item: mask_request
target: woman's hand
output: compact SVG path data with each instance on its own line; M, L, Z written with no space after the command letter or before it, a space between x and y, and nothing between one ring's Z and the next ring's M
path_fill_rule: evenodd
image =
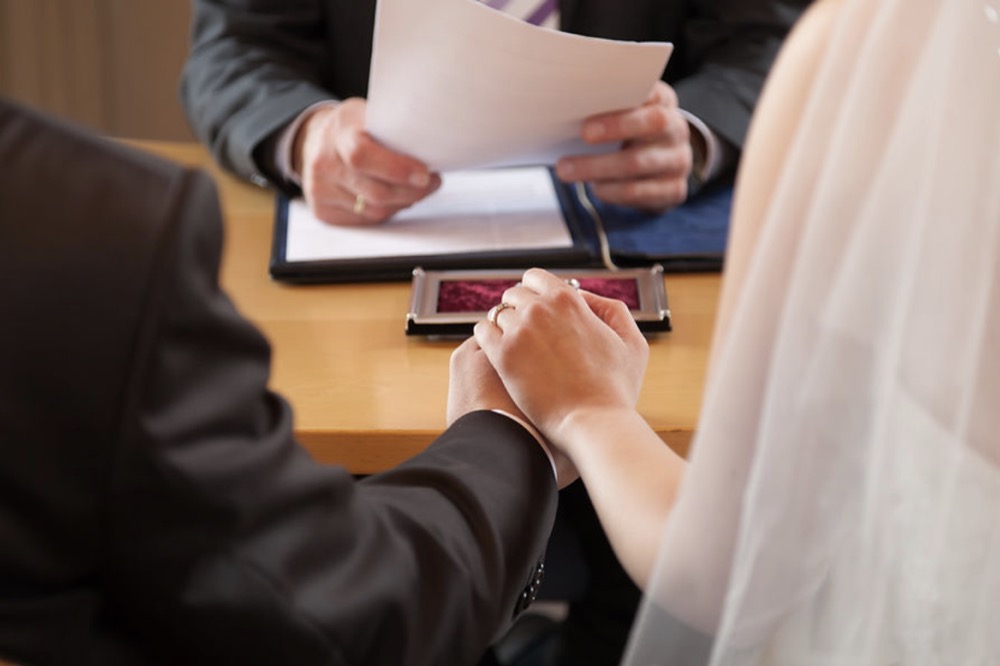
M634 412L648 358L648 346L627 307L622 302L575 289L553 274L540 269L526 271L521 284L505 291L503 302L511 306L498 312L494 323L480 322L475 329L475 338L496 370L514 401L550 442L564 448L571 443L574 416L582 413L590 415L598 411L617 411Z

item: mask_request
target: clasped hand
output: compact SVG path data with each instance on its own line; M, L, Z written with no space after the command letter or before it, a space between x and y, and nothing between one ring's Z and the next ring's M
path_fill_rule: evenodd
M494 323L482 321L475 326L474 336L463 343L452 355L452 380L449 396L449 420L453 420L470 409L502 409L526 418L535 425L557 454L573 459L574 425L582 413L633 413L636 407L648 356L648 345L624 303L575 289L548 271L533 269L526 272L521 283L505 292L502 300L512 306L499 312Z
M420 160L386 147L364 131L366 100L352 97L336 105L319 107L305 119L292 144L292 169L300 175L304 198L316 217L329 223L343 225L379 224L440 188L441 177ZM637 108L590 117L582 124L581 135L589 144L619 142L620 149L597 155L567 156L556 164L556 173L563 182L588 182L596 196L606 202L659 212L682 203L687 195L687 181L692 164L688 124L680 112L674 89L659 80L645 102Z

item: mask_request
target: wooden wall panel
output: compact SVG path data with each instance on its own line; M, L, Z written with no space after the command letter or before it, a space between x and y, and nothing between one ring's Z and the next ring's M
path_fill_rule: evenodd
M105 129L108 123L106 70L103 65L102 43L106 38L101 19L101 0L0 0L0 91L22 101L71 118L98 129Z
M112 124L119 136L168 139L191 138L178 97L179 76L189 47L190 6L188 0L103 0L107 7L107 22L114 37L108 44L107 65L113 85L110 90L109 103Z
M0 93L66 117L113 136L144 139L187 140L192 138L178 100L178 78L187 52L190 6L186 0L0 0Z

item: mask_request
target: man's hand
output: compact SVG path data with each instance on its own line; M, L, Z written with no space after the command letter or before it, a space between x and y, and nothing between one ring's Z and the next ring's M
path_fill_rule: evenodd
M334 106L321 107L307 117L295 137L292 150L292 168L301 178L304 197L311 210L320 219L331 224L348 225L377 224L435 191L441 185L441 178L420 161L387 148L364 131L366 100L359 98L350 98Z
M452 352L450 364L450 378L447 411L448 426L465 414L477 410L500 410L516 417L525 423L530 423L511 398L494 369L474 337L470 337ZM560 489L579 478L579 474L567 456L539 440L539 444L548 452L556 468L557 484ZM536 438L541 436L536 431Z
M599 155L571 156L560 159L556 170L559 178L565 182L589 181L595 196L606 202L652 211L662 211L683 203L687 196L688 177L692 168L692 152L689 140L689 126L679 109L676 93L669 85L659 80L644 104L634 109L595 116L587 119L582 126L582 137L587 143L622 142L620 150Z
M450 359L450 378L446 420L449 426L462 416L472 411L498 409L528 421L511 398L496 372L475 340L470 337L455 349Z

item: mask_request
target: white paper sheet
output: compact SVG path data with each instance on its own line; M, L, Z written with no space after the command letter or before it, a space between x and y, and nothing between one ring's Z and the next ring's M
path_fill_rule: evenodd
M563 217L553 182L548 170L542 166L521 168L460 171L444 173L442 187L432 195L380 225L351 227L329 225L318 220L301 199L289 204L285 259L291 262L479 252L527 249L572 247L572 239Z
M672 49L669 43L635 43L583 37L534 26L472 0L378 0L365 129L385 144L424 161L435 171L521 164L553 164L562 155L595 152L579 139L581 122L589 115L634 107L642 103L663 71Z

